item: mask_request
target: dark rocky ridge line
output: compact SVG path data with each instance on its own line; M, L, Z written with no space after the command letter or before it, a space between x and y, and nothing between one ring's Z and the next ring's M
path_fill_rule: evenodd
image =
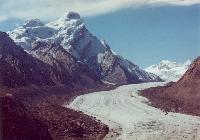
M147 89L143 91L141 91L141 95L147 97L151 102L153 106L160 108L168 112L168 111L177 112L194 115L200 116L200 66L200 57L196 58L198 59L195 59L181 79L175 83L169 83L168 85L161 87L156 87Z

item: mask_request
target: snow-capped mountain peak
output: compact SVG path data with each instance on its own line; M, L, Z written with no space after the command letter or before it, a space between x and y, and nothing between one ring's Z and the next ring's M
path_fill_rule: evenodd
M172 62L167 60L163 60L157 65L154 65L159 68L157 69L164 70L168 70L173 68L178 67L181 65L176 63L177 62Z
M68 28L73 27L71 26L76 27L77 27L82 24L83 24L83 20L78 13L74 12L70 12L66 13L57 20L47 24L46 26L49 26L57 29L60 28L64 29L65 30Z
M191 61L189 60L185 61L187 62L182 63L178 63L167 60L162 60L161 62L155 65L150 66L145 69L146 71L157 75L161 77L163 80L168 81L175 81L179 80L182 76L187 70L189 66L191 63Z
M79 61L89 66L96 74L102 80L107 81L111 83L123 84L130 83L134 83L156 81L160 81L160 78L148 73L141 69L136 65L120 56L115 54L110 48L106 42L99 39L88 31L82 19L78 13L74 12L69 12L57 20L46 24L42 24L39 20L31 20L28 25L17 28L13 31L9 33L10 37L19 45L25 50L31 54L36 54L32 48L34 43L38 41L43 42L49 42L53 43L58 44Z

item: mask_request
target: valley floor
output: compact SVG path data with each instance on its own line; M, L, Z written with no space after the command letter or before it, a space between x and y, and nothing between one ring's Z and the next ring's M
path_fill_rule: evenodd
M122 86L110 91L106 91L96 92L76 97L70 104L65 106L76 110L81 111L88 115L92 116L109 126L110 132L105 138L107 140L116 140L114 139L123 140L200 140L200 117L198 117L176 113L169 112L167 113L160 110L149 105L150 104L147 99L143 97L138 95L138 91L146 88L153 87L160 85L164 85L166 83L146 83L144 84L140 84L126 85Z

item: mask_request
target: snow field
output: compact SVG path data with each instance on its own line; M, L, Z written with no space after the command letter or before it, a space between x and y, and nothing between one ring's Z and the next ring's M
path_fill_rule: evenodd
M110 91L106 91L96 92L84 95L79 96L72 102L68 105L63 105L76 110L81 111L88 115L95 117L103 123L108 125L110 129L110 133L106 136L106 140L162 140L200 140L200 117L193 116L170 112L167 114L159 109L150 106L147 99L138 95L138 91L147 88L160 85L164 85L166 83L147 83L143 84L137 84L121 86L116 89Z

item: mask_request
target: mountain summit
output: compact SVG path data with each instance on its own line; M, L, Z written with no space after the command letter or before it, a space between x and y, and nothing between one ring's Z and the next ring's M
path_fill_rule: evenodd
M119 84L136 83L158 81L162 81L159 77L149 73L139 68L138 66L131 62L118 55L114 54L109 45L104 41L100 40L95 36L90 33L87 29L82 19L78 13L74 12L69 12L57 20L47 24L43 24L38 20L31 20L22 26L17 28L9 33L9 36L14 40L16 44L21 46L27 52L35 57L38 55L33 48L33 44L36 42L48 42L59 45L61 47L67 52L69 53L74 57L80 62L87 65L102 81Z
M159 76L164 80L169 82L172 81L178 81L187 70L189 66L191 63L191 61L189 60L184 63L180 63L172 62L168 60L162 60L161 62L155 65L150 66L145 69L148 72L155 74Z

